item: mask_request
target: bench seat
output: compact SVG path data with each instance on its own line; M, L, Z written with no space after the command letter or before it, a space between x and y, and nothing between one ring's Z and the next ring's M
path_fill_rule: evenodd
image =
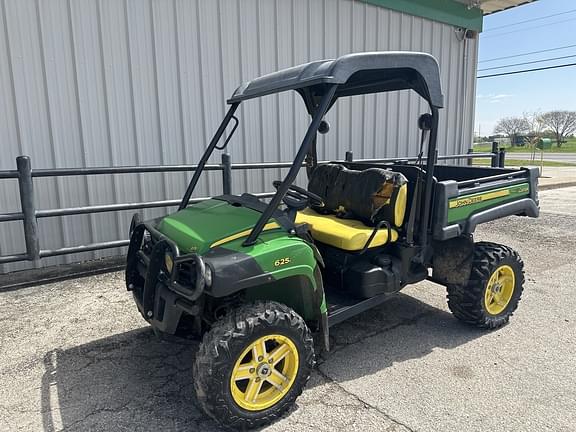
M296 223L307 223L313 238L318 241L337 248L349 251L359 251L364 247L374 229L357 220L340 218L335 215L326 215L320 214L309 208L297 213L296 219ZM395 242L398 238L397 230L391 229L391 239L388 238L388 230L384 228L378 231L370 244L370 248L382 246L389 242Z

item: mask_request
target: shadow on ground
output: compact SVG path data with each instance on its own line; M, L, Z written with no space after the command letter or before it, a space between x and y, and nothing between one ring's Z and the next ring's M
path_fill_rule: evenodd
M70 349L50 351L44 357L45 369L42 385L42 406L44 431L65 430L139 431L162 430L198 430L209 431L218 429L212 422L201 415L195 404L193 388L192 367L198 344L185 341L181 343L160 340L149 327L119 334Z
M44 356L45 370L42 385L42 412L45 431L63 430L128 430L133 431L186 430L217 431L215 423L203 416L196 407L193 395L192 363L197 349L197 343L168 341L159 340L148 327L94 341L71 349L50 351ZM385 304L331 330L331 337L334 349L320 367L321 373L332 379L330 362L335 358L346 364L347 347L355 344L354 351L371 350L377 357L371 356L343 379L348 379L382 370L394 363L425 356L437 347L448 349L461 345L481 335L479 331L462 326L446 312L432 307L411 297L400 294ZM370 339L384 336L391 346L382 343L375 349L369 345ZM414 326L420 330L412 336L398 343L398 338L404 338L406 328Z
M485 334L486 331L468 326L458 321L448 312L429 305L419 300L404 294L399 294L391 299L381 307L370 310L339 325L331 333L331 341L332 351L320 361L319 371L333 382L344 382L368 376L385 370L395 364L414 359L423 358L436 349L450 350L463 345ZM465 373L454 366L453 374Z

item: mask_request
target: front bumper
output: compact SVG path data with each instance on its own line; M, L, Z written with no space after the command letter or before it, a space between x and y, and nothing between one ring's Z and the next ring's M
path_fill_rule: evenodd
M192 314L198 314L199 308L195 303L204 291L206 270L204 262L201 257L194 253L186 254L181 254L177 245L148 223L139 221L138 215L134 215L131 226L131 235L126 264L126 288L132 292L138 308L143 317L156 328L167 333L174 333L183 311ZM166 254L170 254L174 263L171 273L166 269L164 263ZM184 272L185 267L188 271Z

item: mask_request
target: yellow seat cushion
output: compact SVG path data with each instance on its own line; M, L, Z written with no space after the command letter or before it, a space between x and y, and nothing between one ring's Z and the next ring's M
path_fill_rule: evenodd
M357 251L362 249L365 245L374 229L357 220L349 219L342 219L332 215L322 215L309 208L297 213L296 219L296 223L306 223L310 226L310 230L313 238L318 241L340 249L351 251ZM381 246L389 242L395 242L398 238L398 234L393 228L391 231L391 239L388 239L388 230L385 228L378 231L370 244L370 248Z
M401 227L403 223L406 211L407 203L407 197L408 189L406 184L404 184L399 188L395 203L394 212L394 223L397 227Z

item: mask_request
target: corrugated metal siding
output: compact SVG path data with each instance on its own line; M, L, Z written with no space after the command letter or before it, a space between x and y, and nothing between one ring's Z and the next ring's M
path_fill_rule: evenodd
M446 105L440 120L439 147L441 154L460 153L469 147L472 133L477 40L459 41L453 27L351 0L0 0L0 140L2 152L0 169L14 169L16 155L30 154L34 168L196 163L225 112L224 100L241 81L300 63L359 51L380 50L410 50L430 52L440 61ZM340 101L328 116L333 131L319 140L320 159L343 158L345 150L353 150L355 157L378 157L415 155L418 144L417 116L427 108L417 96L406 91L387 95L368 95ZM294 93L286 93L249 102L240 107L241 127L229 147L233 161L290 161L303 136L307 121L301 100ZM37 207L45 208L179 198L184 191L187 174L144 174L43 179L35 179ZM126 212L39 220L43 249L125 238L130 215ZM264 172L234 173L234 191L267 191L281 173L278 169ZM0 225L0 254L23 252L23 229L17 222ZM16 181L0 182L2 210L19 211ZM220 173L208 173L199 185L197 196L216 194L221 190ZM119 251L105 251L42 260L44 265L90 259ZM27 268L29 263L4 266L4 271ZM161 215L164 210L150 210L145 216Z

